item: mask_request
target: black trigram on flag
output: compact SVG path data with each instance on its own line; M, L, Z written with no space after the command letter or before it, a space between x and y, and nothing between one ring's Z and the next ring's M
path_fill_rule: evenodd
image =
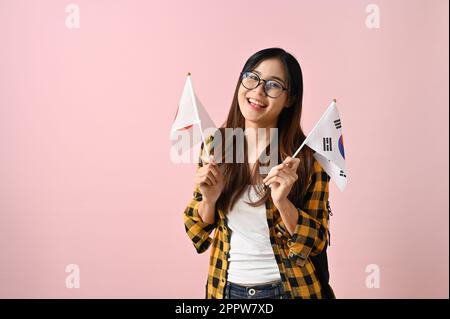
M346 173L345 175L344 171L340 170L340 176L345 177L346 177Z
M332 141L331 137L326 137L324 138L323 139L323 150L326 151L332 151Z
M336 119L338 120L333 121L335 125L336 129L340 129L341 127L341 123L340 119Z

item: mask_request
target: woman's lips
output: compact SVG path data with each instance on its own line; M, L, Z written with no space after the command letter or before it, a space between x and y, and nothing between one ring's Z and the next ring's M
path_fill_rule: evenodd
M263 106L251 103L249 100L249 98L245 99L247 100L247 102L250 106L251 107L256 110L260 111L266 108L268 106Z

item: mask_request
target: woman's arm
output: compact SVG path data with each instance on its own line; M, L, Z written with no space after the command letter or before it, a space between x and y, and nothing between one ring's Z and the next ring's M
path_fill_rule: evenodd
M277 208L289 234L292 236L295 231L295 228L297 224L298 216L298 211L296 207L294 205L289 199L285 199L277 204Z
M214 184L216 180L216 177L213 173L203 169L204 174L198 172L205 166L201 156L203 153L204 144L202 142L200 153L200 159L197 166L196 185L193 195L193 199L189 203L184 212L184 222L186 233L193 243L198 253L202 253L208 249L212 241L210 234L217 224L216 221L216 216L217 212L215 203L216 201L215 191L210 189L217 187ZM200 188L206 189L208 194L212 197L204 197ZM212 140L212 138L206 140L207 146Z
M203 199L200 203L198 210L201 218L205 223L214 224L215 222L215 207L216 203L215 202L211 202L207 199Z
M313 256L319 254L324 248L328 240L328 210L327 205L329 197L329 184L330 178L316 159L314 162L314 171L311 177L307 191L305 195L303 207L296 207L287 199L279 201L276 205L280 214L280 218L275 221L275 227L283 237L287 239L287 244L290 249L289 253L289 257L294 259L298 265L303 266L310 254Z

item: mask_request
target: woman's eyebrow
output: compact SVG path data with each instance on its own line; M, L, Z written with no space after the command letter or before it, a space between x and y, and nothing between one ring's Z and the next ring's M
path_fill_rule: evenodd
M285 84L285 81L280 78L276 76L269 76L269 78L275 79L280 81L284 83L282 84ZM261 73L259 71L255 70L252 71L256 73L259 75L261 75Z

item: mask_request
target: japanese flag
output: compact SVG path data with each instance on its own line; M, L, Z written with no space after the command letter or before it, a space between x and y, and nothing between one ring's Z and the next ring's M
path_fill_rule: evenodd
M217 128L194 92L190 74L188 74L186 80L182 95L180 100L172 127L170 133L170 138L172 145L179 142L181 134L187 132L189 137L189 143L182 148L185 151L205 140L205 137L212 135Z

